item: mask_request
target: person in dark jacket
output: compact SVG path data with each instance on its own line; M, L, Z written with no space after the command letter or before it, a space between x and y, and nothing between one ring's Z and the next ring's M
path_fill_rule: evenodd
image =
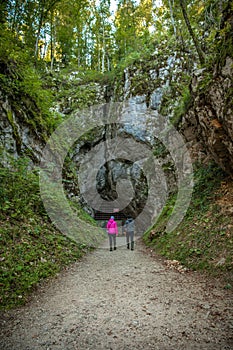
M134 220L132 218L128 218L125 223L124 227L124 231L126 235L127 250L128 249L134 250Z

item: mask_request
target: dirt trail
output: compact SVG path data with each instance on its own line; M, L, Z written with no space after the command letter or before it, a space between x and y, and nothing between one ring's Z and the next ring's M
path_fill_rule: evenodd
M168 268L158 257L151 256L149 251L138 240L134 251L127 250L125 246L118 247L116 251L110 252L106 248L106 243L99 249L87 255L44 287L40 287L30 303L22 308L2 314L1 319L0 348L6 350L98 350L102 349L123 350L143 349L148 350L193 350L220 350L233 348L232 330L233 330L232 297L231 293L209 281L194 272L181 273L173 269ZM124 238L118 238L118 243Z

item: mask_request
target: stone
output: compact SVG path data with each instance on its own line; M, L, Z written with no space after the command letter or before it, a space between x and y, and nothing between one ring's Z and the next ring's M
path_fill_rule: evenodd
M233 72L233 59L231 57L227 57L226 60L225 65L222 69L222 75L225 76L230 76L228 77L232 78Z
M216 266L223 266L225 264L226 260L223 256L216 264Z

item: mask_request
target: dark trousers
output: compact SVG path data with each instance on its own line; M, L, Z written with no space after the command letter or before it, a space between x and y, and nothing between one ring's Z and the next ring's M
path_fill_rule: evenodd
M116 234L108 234L109 238L110 249L111 247L112 249L112 242L115 248L116 246Z
M131 249L134 249L134 232L127 232L126 235L126 239L127 247L130 248L130 242L131 244Z

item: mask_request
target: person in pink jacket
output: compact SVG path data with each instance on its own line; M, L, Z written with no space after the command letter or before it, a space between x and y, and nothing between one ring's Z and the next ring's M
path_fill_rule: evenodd
M114 250L116 250L116 237L118 234L118 229L116 221L114 220L114 216L111 216L111 217L108 222L106 228L107 228L107 232L109 237L110 251L112 251L112 242L114 246Z

